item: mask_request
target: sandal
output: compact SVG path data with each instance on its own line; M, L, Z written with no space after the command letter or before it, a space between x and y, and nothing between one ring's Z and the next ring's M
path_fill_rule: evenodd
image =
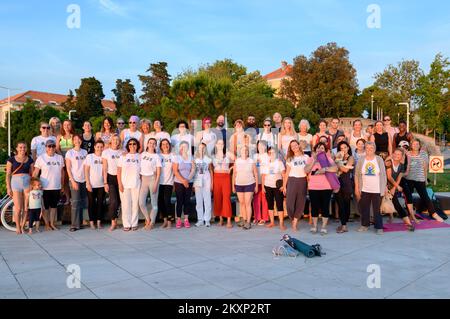
M317 233L318 230L317 227L312 227L310 230L310 232L314 234Z
M77 231L77 228L73 227L71 229L70 227L70 232L74 232Z
M128 232L132 229L128 227L126 227L122 229L126 232Z
M320 233L322 234L320 235L324 235L328 234L328 232L326 228L322 228Z

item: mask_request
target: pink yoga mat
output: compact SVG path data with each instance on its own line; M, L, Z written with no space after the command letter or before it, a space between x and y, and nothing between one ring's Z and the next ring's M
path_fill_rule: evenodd
M450 228L450 226L446 222L442 223L432 220L423 220L419 224L415 224L416 228L416 231L419 230L433 229L440 228ZM387 232L397 232L408 231L408 230L404 223L390 223L392 224L385 223L384 226L384 231Z

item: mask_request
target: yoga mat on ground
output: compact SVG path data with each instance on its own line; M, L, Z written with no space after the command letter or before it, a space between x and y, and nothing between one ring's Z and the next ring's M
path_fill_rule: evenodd
M313 247L309 245L294 238L291 238L291 240L294 245L294 247L293 248L305 255L305 256L309 258L313 258L315 255L315 251Z
M424 220L419 223L420 224L415 224L416 230L416 231L421 230L433 229L444 228L450 228L450 225L446 223L442 223L432 220ZM404 223L392 223L390 224L384 224L384 231L387 232L404 232L409 231Z

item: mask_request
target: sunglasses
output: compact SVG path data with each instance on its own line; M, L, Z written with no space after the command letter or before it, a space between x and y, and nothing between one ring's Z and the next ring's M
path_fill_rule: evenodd
M272 125L268 124L264 124L264 127L270 127Z
M124 125L126 123L122 122L118 122L117 125Z
M56 145L47 145L47 148L56 148Z
M45 126L41 127L41 129L49 130L51 128L48 126Z
M384 119L384 121L391 121L391 119Z
M137 144L135 143L130 143L127 145L132 146L137 146Z
M136 124L136 122L131 122L130 120L129 124Z

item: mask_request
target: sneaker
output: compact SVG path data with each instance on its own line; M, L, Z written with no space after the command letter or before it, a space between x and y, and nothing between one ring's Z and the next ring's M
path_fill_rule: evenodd
M210 222L207 222L205 223L206 227L211 227L211 226Z
M328 232L326 228L322 228L321 231L321 235L325 235L329 233Z
M314 234L317 233L318 229L315 227L311 227L310 230L310 232Z
M416 231L415 230L415 226L412 224L407 226L409 231L412 232Z
M184 227L186 228L190 228L190 226L191 228L190 223L188 219L185 219L184 222Z
M203 221L199 221L194 225L197 227L199 227L204 226L204 222Z
M244 224L243 229L247 230L251 229L251 223L248 222Z
M265 225L265 221L264 220L260 220L262 221L259 221L258 225L260 226L264 226Z
M182 225L181 219L177 219L176 226L177 229L179 229L183 226Z
M377 229L376 232L377 235L383 235L384 234L384 230L382 229Z
M368 231L368 227L362 226L356 231L361 232L367 232Z

